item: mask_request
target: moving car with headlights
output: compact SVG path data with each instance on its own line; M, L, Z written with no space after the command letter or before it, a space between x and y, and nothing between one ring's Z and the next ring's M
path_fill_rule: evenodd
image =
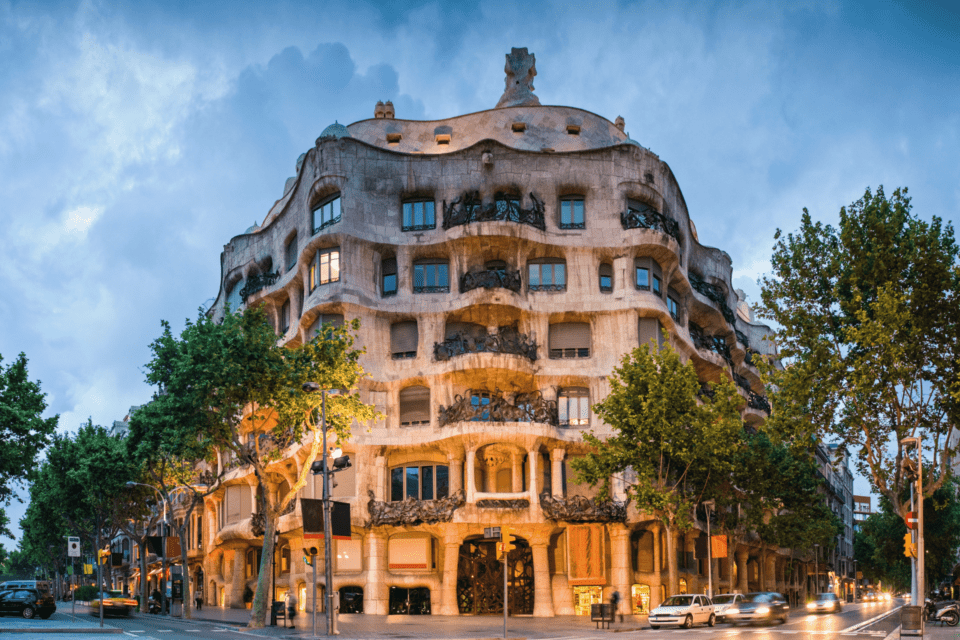
M18 615L29 620L37 616L43 619L49 618L56 610L56 604L51 594L34 588L19 588L0 591L0 615Z
M652 629L658 629L662 625L678 625L684 628L691 628L694 624L705 623L712 628L716 621L712 602L707 596L698 594L680 594L669 598L650 612L648 620Z
M736 609L743 601L743 594L735 593L737 594L721 594L713 596L712 601L717 622L726 622L725 614L726 610L732 607Z
M137 600L123 596L122 592L118 590L104 590L104 616L129 616L130 612L136 609L138 605ZM100 600L98 592L98 597L89 603L92 615L99 615Z
M771 622L778 619L781 623L787 623L789 615L789 605L782 594L773 592L746 593L743 597L743 602L736 606L728 607L724 613L725 620L735 626L742 622Z
M842 603L838 597L832 592L823 593L817 594L812 601L807 603L806 607L809 612L838 612L842 611L843 607Z
M868 591L863 595L862 600L864 603L869 602L874 602L878 601L878 597L876 593L872 591Z

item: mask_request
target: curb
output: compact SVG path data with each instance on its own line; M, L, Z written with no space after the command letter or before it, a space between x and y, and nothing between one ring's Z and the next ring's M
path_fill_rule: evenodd
M11 633L19 633L24 634L28 633L39 634L122 634L123 630L115 627L93 628L38 628L23 628L19 629L13 628L6 628L0 629L0 636Z

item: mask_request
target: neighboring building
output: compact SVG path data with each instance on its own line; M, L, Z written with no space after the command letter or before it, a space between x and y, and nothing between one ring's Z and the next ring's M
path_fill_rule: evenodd
M872 508L872 500L871 496L864 496L854 495L854 509L853 513L854 521L854 531L859 532L863 522L873 513Z
M612 434L590 409L609 392L608 377L623 355L638 346L665 339L696 366L703 382L733 378L743 395L745 422L759 426L770 411L752 357L775 354L768 327L752 323L748 305L731 287L731 259L724 251L700 245L677 181L666 162L624 134L623 124L574 107L542 106L532 93L533 57L516 48L507 58L507 90L495 109L431 122L396 120L392 104L377 103L374 119L328 127L296 164L297 172L263 220L223 248L221 291L210 312L213 316L263 303L284 345L295 346L314 338L322 324L360 318L358 344L366 349L361 397L386 415L381 422L357 429L343 448L355 464L337 479L334 498L352 504L353 540L335 542L335 584L343 612L471 614L502 612L502 579L493 541L483 539L484 527L510 525L523 540L510 561L510 613L545 616L589 613L589 606L618 589L640 612L663 601L667 576L664 538L657 522L631 509L596 507L591 488L573 483L569 462L585 453L581 433ZM262 542L252 531L256 482L247 468L234 468L220 491L206 500L192 580L203 585L207 604L242 608L244 590L255 582ZM714 577L721 588L733 571L739 590L800 591L800 574L780 550L743 545L735 551L736 567L717 559ZM281 521L275 597L295 588L302 608L313 602L298 503ZM679 540L682 591L703 592L707 582L706 562L694 559L695 542L704 532L694 530ZM275 466L279 492L293 483L292 469L282 461ZM319 483L311 483L302 496L320 498Z
M842 596L854 589L855 571L853 547L854 514L853 476L849 466L849 454L845 447L836 444L818 445L816 453L819 470L825 482L825 498L828 506L843 522L843 533L837 536L836 545L828 552L821 550L821 554L826 554L826 562L821 565L820 571L827 574L827 580L821 579L821 587L828 588Z

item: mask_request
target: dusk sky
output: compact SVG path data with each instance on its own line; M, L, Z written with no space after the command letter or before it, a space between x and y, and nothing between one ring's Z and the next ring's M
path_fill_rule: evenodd
M233 237L263 219L303 154L328 124L372 118L376 100L393 100L397 119L433 119L493 108L504 89L504 53L523 46L536 55L536 93L542 104L579 106L612 120L623 115L629 135L671 165L702 243L722 248L732 256L736 285L758 300L757 277L769 271L775 229L796 229L804 206L818 219L835 223L840 208L863 195L865 188L908 186L917 215L960 221L960 4L953 2L529 2L270 2L0 2L0 352L7 366L23 351L64 431L73 431L89 418L105 427L151 397L142 369L165 318L178 329L218 292L221 248ZM7 510L15 528L25 505L13 504ZM869 490L861 478L856 493Z

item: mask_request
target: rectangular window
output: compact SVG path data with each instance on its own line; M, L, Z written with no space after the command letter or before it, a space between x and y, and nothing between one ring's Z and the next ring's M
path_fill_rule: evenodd
M445 262L422 262L414 264L414 285L413 289L414 293L449 293L449 283L448 264Z
M532 263L528 265L528 277L529 289L533 291L561 291L566 290L565 263L561 262L549 262L545 263Z
M590 358L591 335L589 323L574 322L572 323L554 323L549 326L548 348L550 359L571 358Z
M679 315L678 304L674 297L668 295L668 310L671 316L674 320L679 321Z
M612 292L613 288L613 272L612 265L608 263L602 263L599 268L599 283L601 292Z
M339 194L331 199L315 207L312 212L312 219L313 233L315 234L327 227L340 221L341 219L341 204Z
M649 269L641 267L636 267L636 285L637 289L650 290L650 274Z
M560 226L561 229L585 229L584 206L584 201L582 197L567 197L560 200L561 211Z
M433 229L435 228L435 205L433 201L429 200L424 200L420 201L410 201L402 203L402 231L411 231Z
M404 498L404 469L400 467L391 470L391 501L402 501Z
M558 401L558 411L559 423L564 426L584 426L589 424L589 391L585 389L569 389L561 391Z
M662 281L660 277L654 274L653 279L653 292L658 296L662 296Z
M436 466L436 495L437 499L447 498L449 494L449 471L447 466Z
M287 271L294 270L297 264L298 254L298 242L296 231L288 242L285 249L285 258Z
M422 488L422 500L433 500L434 480L433 475L434 467L430 466L425 466L421 468Z
M475 414L471 421L489 421L489 409L487 408L490 403L490 393L474 393L471 397L471 404L475 410Z
M281 305L280 316L280 330L282 334L286 334L290 327L290 300L288 299Z
M397 264L395 258L387 258L382 261L382 295L387 296L396 294L397 290Z
M322 249L317 252L315 260L311 265L310 274L310 289L311 291L319 285L329 284L340 280L340 253L339 246L327 249Z
M415 499L419 499L419 489L420 485L419 480L419 467L406 467L406 497L410 497Z

